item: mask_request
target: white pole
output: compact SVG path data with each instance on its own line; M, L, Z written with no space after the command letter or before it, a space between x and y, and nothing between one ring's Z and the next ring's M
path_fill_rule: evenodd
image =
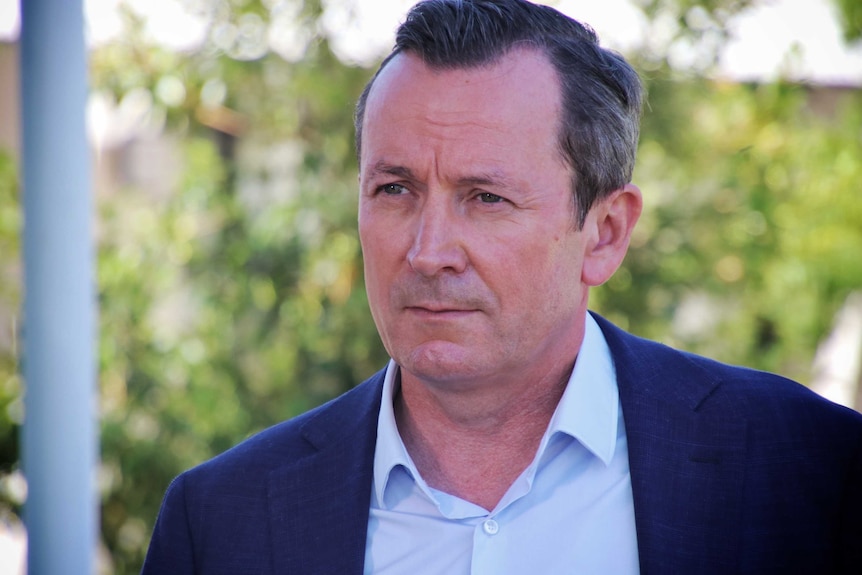
M22 444L24 471L29 485L24 515L28 531L28 572L35 575L93 574L97 528L97 501L94 483L97 452L94 342L96 337L91 212L90 158L85 130L85 110L87 90L82 0L21 0L21 62L23 158L24 349L25 415Z

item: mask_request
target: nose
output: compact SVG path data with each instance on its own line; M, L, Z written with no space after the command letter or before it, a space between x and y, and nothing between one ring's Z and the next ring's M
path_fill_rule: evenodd
M462 241L461 224L454 208L438 198L434 199L429 198L423 205L418 215L413 242L407 256L410 267L419 274L428 277L433 277L442 273L461 273L466 269L468 260Z

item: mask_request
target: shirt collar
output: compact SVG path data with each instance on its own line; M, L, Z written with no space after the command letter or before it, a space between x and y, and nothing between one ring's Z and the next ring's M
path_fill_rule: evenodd
M374 460L374 490L377 502L382 505L384 501L384 492L391 470L398 466L402 466L409 470L414 478L418 476L418 472L408 454L398 431L394 413L393 400L398 387L400 386L399 369L394 360L389 360L384 379L381 404L378 420L378 428Z
M600 328L590 314L586 315L584 338L568 383L541 443L539 451L543 451L551 437L558 432L572 436L605 464L609 463L615 451L619 410L619 401L615 370L610 350ZM396 466L402 466L416 479L421 479L417 470L405 447L398 431L394 413L393 400L399 385L399 366L391 359L385 373L374 461L374 494L378 503L383 505L385 489L391 472Z
M543 440L542 446L557 432L568 434L576 439L605 464L609 464L615 450L618 430L619 398L615 369L610 350L600 328L591 315L587 313L585 325L585 335L573 371Z

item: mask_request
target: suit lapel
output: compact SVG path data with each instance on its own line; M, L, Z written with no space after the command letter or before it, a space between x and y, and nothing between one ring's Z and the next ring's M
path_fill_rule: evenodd
M657 344L636 338L598 318L614 357L627 436L641 570L642 575L678 573L719 574L734 572L738 555L745 465L746 421L732 416L733 408L713 410L722 401L715 398L720 384L710 373L678 352Z
M312 455L286 465L271 473L269 483L270 525L273 542L273 573L318 573L361 574L363 570L372 478L373 460L383 376L381 371L366 383L322 409L302 427L303 436L316 450Z

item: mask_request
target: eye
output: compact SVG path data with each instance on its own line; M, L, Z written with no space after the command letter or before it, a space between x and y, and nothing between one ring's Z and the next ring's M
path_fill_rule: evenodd
M379 186L377 189L378 192L388 195L399 195L407 192L407 189L403 185L392 183Z
M481 193L477 196L482 203L498 203L506 200L502 197L492 193L484 192L486 193Z

